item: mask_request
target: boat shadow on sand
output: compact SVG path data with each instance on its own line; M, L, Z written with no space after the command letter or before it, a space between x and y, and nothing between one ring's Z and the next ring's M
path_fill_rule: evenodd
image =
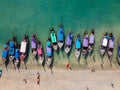
M46 60L45 55L44 48L42 48L42 52L43 54L42 59L43 57L43 62L41 63L40 64L39 57L37 54L36 57L37 64L40 68L41 65L46 73L45 65L46 61L45 58Z

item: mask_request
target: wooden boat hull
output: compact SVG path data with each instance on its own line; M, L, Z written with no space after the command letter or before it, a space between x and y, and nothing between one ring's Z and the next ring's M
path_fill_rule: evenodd
M95 47L89 46L88 48L88 52L91 54L93 52L93 48Z
M35 49L32 54L33 54L33 60L36 58L37 52Z
M108 52L108 57L112 57L113 56L113 52L109 51Z
M82 52L85 59L88 53L88 51L84 49L83 48Z
M50 67L50 66L52 62L52 57L47 57L47 58L46 62L49 67Z
M19 59L16 59L14 63L15 65L16 68L19 62Z
M8 58L2 58L2 59L4 63L7 59Z
M75 49L75 55L77 59L77 61L80 55L80 48L79 50Z
M103 57L105 55L106 49L102 49L101 47L100 51L100 55Z
M20 56L20 60L23 61L25 59L26 55L22 54Z
M64 42L58 42L58 47L61 49L63 46Z
M57 44L53 44L53 48L56 52L58 48L58 45Z
M42 55L43 56L38 56L38 60L40 64L43 64L44 60L44 56Z
M14 59L14 56L10 55L12 56L9 56L9 60L11 63Z
M68 47L69 46L65 47L65 52L67 55L70 51L71 47L72 46Z

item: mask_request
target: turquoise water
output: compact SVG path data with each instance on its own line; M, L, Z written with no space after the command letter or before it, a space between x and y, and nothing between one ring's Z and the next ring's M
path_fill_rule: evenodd
M116 39L120 34L116 32L120 31L119 30L120 18L120 0L0 0L0 47L2 47L4 43L14 35L16 35L18 39L19 43L20 42L24 33L28 33L30 37L32 34L33 33L37 33L38 37L38 38L42 39L43 44L45 44L47 39L49 36L49 27L53 26L54 27L56 32L57 32L58 26L61 22L64 26L65 33L66 35L68 31L72 29L75 35L78 32L82 34L85 30L91 31L90 30L91 28L95 28L97 38L96 41L97 43L95 48L98 50L99 45L102 34L106 31L113 31L115 36L117 36Z

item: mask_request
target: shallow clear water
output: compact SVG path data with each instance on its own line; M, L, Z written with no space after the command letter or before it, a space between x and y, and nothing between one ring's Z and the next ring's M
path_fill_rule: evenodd
M0 0L0 46L2 47L5 42L13 36L11 35L16 35L19 41L21 41L22 36L25 32L29 34L31 37L32 33L37 33L39 39L40 38L42 40L43 44L45 44L47 39L49 36L49 27L53 26L57 33L58 26L61 22L64 26L65 32L66 35L68 31L72 29L74 33L74 34L79 33L83 34L84 30L88 30L88 32L91 28L95 28L97 38L98 38L96 42L97 42L96 50L97 50L101 38L100 37L105 31L109 31L113 30L111 28L115 27L116 28L114 34L118 36L120 34L116 32L120 31L118 29L118 28L120 21L120 0ZM16 26L16 30L15 28Z

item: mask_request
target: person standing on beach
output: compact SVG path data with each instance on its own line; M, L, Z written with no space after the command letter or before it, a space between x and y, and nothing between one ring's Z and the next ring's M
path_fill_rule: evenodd
M37 85L40 85L40 75L38 71L37 76Z
M66 70L70 69L71 71L71 67L69 63L67 63L66 66Z
M0 67L0 78L1 80L2 73L2 69Z

